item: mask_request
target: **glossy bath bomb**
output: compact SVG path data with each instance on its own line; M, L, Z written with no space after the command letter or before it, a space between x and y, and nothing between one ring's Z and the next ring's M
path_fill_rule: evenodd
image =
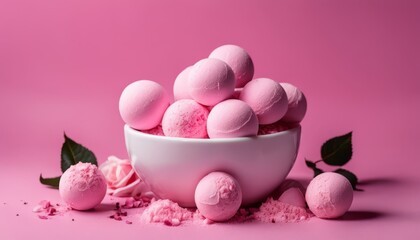
M283 116L282 121L287 122L294 123L298 123L302 121L306 113L307 107L307 103L305 95L295 86L289 83L280 83L281 87L282 86L286 93L288 101L288 109L285 115Z
M189 74L188 83L188 92L192 98L199 103L208 106L213 106L233 95L235 86L235 76L231 68L224 62L220 60L208 58L209 59L203 59L194 64Z
M206 138L207 136L206 124L209 113L208 109L202 105L191 99L182 99L177 101L170 105L164 114L162 121L162 129L165 136L175 137L194 138Z
M256 136L258 132L258 121L257 117L251 108L245 102L235 99L229 99L218 104L212 108L208 117L207 124L207 131L210 138L229 138L251 136Z
M106 194L107 186L106 180L102 172L94 165L90 163L84 163L80 162L74 165L73 165L64 172L60 179L59 186L59 191L62 199L72 208L78 210L86 210L91 209L100 204Z
M151 129L159 125L162 119L163 115L170 103L169 97L167 93L161 85L155 82L148 80L139 80L128 85L123 91L120 97L119 104L119 108L120 114L125 123L131 127L138 130L146 130Z
M190 66L186 68L180 73L179 74L175 80L173 88L173 92L175 101L182 99L191 99L191 97L188 91L188 89L187 85L190 72L192 68L192 66Z
M235 75L236 83L236 87L239 88L245 86L248 82L252 80L254 73L254 65L252 60L248 53L242 48L238 46L234 45L223 45L213 50L209 56L209 58L215 58L223 61L227 63L232 69Z
M349 181L343 176L337 173L331 172L327 172L319 175L314 178L310 183L307 188L306 193L306 201L310 210L319 218L335 218L339 217L343 215L347 212L351 205L353 200L353 190L351 185Z
M258 78L249 82L243 89L240 94L239 99L245 102L253 109L257 116L259 121L259 124L263 125L275 123L279 120L286 114L288 106L287 96L286 93L279 83L271 79L267 78Z
M242 190L237 180L230 175L222 172L212 172L200 180L195 191L195 202L198 209L203 216L213 221L224 221L228 220L236 214L242 202Z

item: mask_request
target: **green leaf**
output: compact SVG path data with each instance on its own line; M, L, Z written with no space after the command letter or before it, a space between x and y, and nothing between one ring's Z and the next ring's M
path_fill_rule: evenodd
M349 171L345 169L340 168L334 171L335 172L342 175L348 179L352 186L353 190L361 190L356 188L356 186L358 182L358 179L356 175Z
M312 168L316 167L316 164L313 162L306 159L305 158L305 162L307 166L307 167Z
M335 137L327 141L322 145L321 150L321 155L322 159L326 164L336 166L342 166L346 164L350 160L352 156L352 131L346 134L341 136Z
M52 178L43 178L41 173L39 180L42 184L50 186L54 188L58 188L59 187L59 183L61 176L56 177Z
M324 172L323 170L316 167L316 163L313 162L306 159L305 158L305 162L308 167L312 169L314 173L314 177L315 177L320 174Z
M97 161L95 156L92 151L91 151L85 147L71 139L64 134L65 141L62 146L61 153L61 169L63 173L72 165L74 165L78 163L79 162L91 163L97 166Z

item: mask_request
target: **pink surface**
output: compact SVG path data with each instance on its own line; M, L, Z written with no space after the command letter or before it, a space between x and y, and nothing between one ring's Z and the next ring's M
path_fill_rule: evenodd
M249 1L241 3L218 1L204 3L195 1L173 1L169 2L147 1L46 1L5 0L0 2L0 107L2 111L0 141L1 163L0 174L3 185L0 197L0 239L25 239L38 237L73 239L75 234L81 238L114 236L152 238L185 238L200 235L202 239L229 236L240 236L244 239L312 238L370 239L420 239L419 183L418 138L419 134L420 70L420 3L416 1L370 0L313 2L309 0L291 1ZM308 99L308 111L302 123L302 135L300 151L291 175L308 179L312 174L303 161L304 157L317 160L321 144L330 137L353 130L354 146L353 160L345 167L359 174L364 192L356 192L350 212L341 220L322 220L314 218L308 221L295 224L217 224L206 227L189 226L175 228L140 224L135 217L131 225L109 219L113 206L104 204L94 212L74 212L48 220L41 220L30 210L42 199L60 202L58 191L46 188L37 182L40 172L47 176L59 175L59 157L64 132L93 150L101 164L110 154L126 158L123 134L123 124L118 112L118 99L125 86L138 79L149 79L159 82L170 92L173 81L181 70L192 63L207 56L216 47L228 43L236 44L247 49L255 64L255 77L269 77L282 82L289 82L302 89ZM68 229L80 229L70 237Z

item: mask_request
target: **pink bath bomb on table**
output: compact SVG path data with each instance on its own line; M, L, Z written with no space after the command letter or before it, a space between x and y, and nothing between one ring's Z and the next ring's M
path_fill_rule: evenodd
M294 187L293 187L284 191L278 200L281 202L289 204L295 206L303 208L306 208L306 205L304 193L298 188Z
M208 117L207 124L207 131L210 138L229 138L251 136L256 136L258 132L258 121L257 117L251 108L245 102L235 99L229 99L218 104L212 108Z
M148 80L139 80L128 85L123 91L120 97L119 104L119 108L120 114L125 123L131 127L138 130L146 130L151 129L159 125L162 119L163 115L170 103L170 101L167 93L161 85L155 82Z
M254 73L254 65L252 60L248 53L242 48L238 46L234 45L223 45L213 50L209 56L209 58L215 58L223 61L227 63L232 69L235 75L236 83L236 87L240 88L241 87L245 86L248 82L252 80Z
M236 214L242 202L242 190L237 180L230 175L222 172L212 172L199 181L195 191L195 202L198 209L203 216L213 221L224 221L228 220Z
M283 116L282 121L287 122L294 123L298 123L302 121L306 113L307 107L307 103L305 95L295 86L289 83L280 83L281 87L282 86L286 93L288 101L288 109L285 115Z
M206 124L209 113L208 109L202 105L191 99L182 99L177 101L170 105L164 114L162 121L162 129L165 136L175 137L192 138L206 138L207 136Z
M173 88L174 97L175 101L182 99L192 99L188 91L188 87L187 87L189 75L192 68L192 66L190 66L186 68L180 73L179 74L175 80Z
M207 58L209 59L203 59L194 64L189 74L188 83L188 92L192 98L199 103L208 106L213 106L222 101L232 96L235 86L235 76L231 68L224 62L220 60Z
M303 208L306 208L305 195L305 189L301 183L295 180L291 179L285 179L280 185L271 195L273 199L278 200L284 203Z
M343 176L337 173L331 172L327 172L319 175L314 178L310 183L307 188L306 193L306 201L308 205L310 210L319 218L335 218L339 217L343 215L347 212L351 205L353 200L353 190L351 185L349 181Z
M257 116L260 124L264 125L269 124L276 122L282 118L286 114L288 106L287 96L286 93L279 83L271 79L267 78L258 78L253 80L246 84L241 93L239 99L245 102L253 109Z
M72 208L78 210L86 210L91 209L100 204L106 194L107 186L106 180L102 172L94 165L90 163L84 163L80 162L74 165L73 165L64 172L60 179L59 186L59 192L62 199Z

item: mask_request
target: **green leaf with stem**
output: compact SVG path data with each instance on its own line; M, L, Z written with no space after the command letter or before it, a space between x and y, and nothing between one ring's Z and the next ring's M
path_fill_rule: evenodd
M42 173L39 178L39 181L43 184L51 187L56 188L58 189L61 176L56 177L52 178L43 178Z

